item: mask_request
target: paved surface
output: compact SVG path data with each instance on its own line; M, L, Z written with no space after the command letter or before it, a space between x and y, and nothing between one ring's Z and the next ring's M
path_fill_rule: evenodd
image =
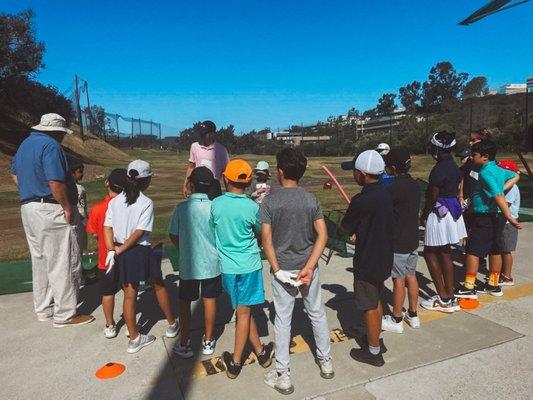
M482 297L482 306L470 312L464 311L451 315L421 311L422 329L413 330L406 326L404 335L384 333L383 338L388 348L383 369L357 364L349 356L350 349L360 347L351 336L360 329L360 316L354 312L351 268L351 259L335 255L328 266L320 265L323 296L332 333L332 347L336 376L331 380L321 380L310 349L313 345L310 327L298 301L293 321L294 343L291 368L295 392L288 399L410 399L414 398L533 399L533 269L530 264L533 257L533 224L527 224L520 236L514 275L518 285L506 290L503 298ZM197 355L195 359L186 361L173 357L170 351L176 340L163 338L166 323L150 291L140 294L138 317L142 331L157 335L157 342L134 355L126 354L127 340L122 332L112 341L102 336L103 320L97 285L83 288L83 310L93 312L97 319L94 323L80 328L55 329L48 323L37 322L32 311L31 293L0 296L0 325L2 372L0 376L0 399L185 399L200 400L223 396L235 399L268 399L281 396L264 385L262 379L265 370L253 362L245 367L238 379L229 382L216 359ZM233 316L226 298L219 303L218 328L220 337L215 356L233 347ZM270 304L255 312L263 341L273 340L273 311ZM124 363L126 372L116 379L104 381L95 378L95 370L109 361ZM194 312L193 348L198 350L201 337L201 305L195 305ZM423 294L433 294L424 261L420 258L419 265L421 290ZM176 278L166 263L167 281L172 298L177 299ZM119 319L122 299L119 294L115 314ZM390 291L385 291L384 300L390 302ZM270 301L269 284L267 280L266 297ZM458 278L464 271L457 267Z

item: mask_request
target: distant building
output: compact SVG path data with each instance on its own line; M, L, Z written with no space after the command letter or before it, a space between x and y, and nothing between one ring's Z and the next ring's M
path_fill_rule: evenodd
M505 95L511 95L521 93L525 93L526 91L527 84L519 84L513 83L515 84L509 84L501 86L498 91L498 94Z
M313 135L303 134L300 132L278 131L280 132L272 132L272 139L276 140L281 141L286 144L291 144L297 146L303 143L313 143L330 140L332 136L326 135Z

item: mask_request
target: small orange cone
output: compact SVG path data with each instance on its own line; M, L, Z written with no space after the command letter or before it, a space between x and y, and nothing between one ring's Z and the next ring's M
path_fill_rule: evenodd
M97 378L102 379L112 379L120 375L125 371L126 367L122 364L111 362L109 362L102 367L97 370L95 374Z
M480 303L479 302L477 299L470 299L464 298L459 300L459 304L462 309L474 309L478 307Z

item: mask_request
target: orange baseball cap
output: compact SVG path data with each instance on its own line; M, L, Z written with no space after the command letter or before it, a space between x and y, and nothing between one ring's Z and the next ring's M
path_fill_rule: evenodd
M251 182L253 172L252 168L249 163L244 160L240 159L234 159L229 162L226 167L224 172L224 176L230 181L236 183L242 183L246 184Z

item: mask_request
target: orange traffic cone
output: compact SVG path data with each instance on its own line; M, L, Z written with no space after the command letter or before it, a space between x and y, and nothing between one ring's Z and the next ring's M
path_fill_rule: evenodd
M112 379L120 375L125 371L126 367L122 364L111 362L109 362L102 367L97 370L95 374L97 378L102 379Z

